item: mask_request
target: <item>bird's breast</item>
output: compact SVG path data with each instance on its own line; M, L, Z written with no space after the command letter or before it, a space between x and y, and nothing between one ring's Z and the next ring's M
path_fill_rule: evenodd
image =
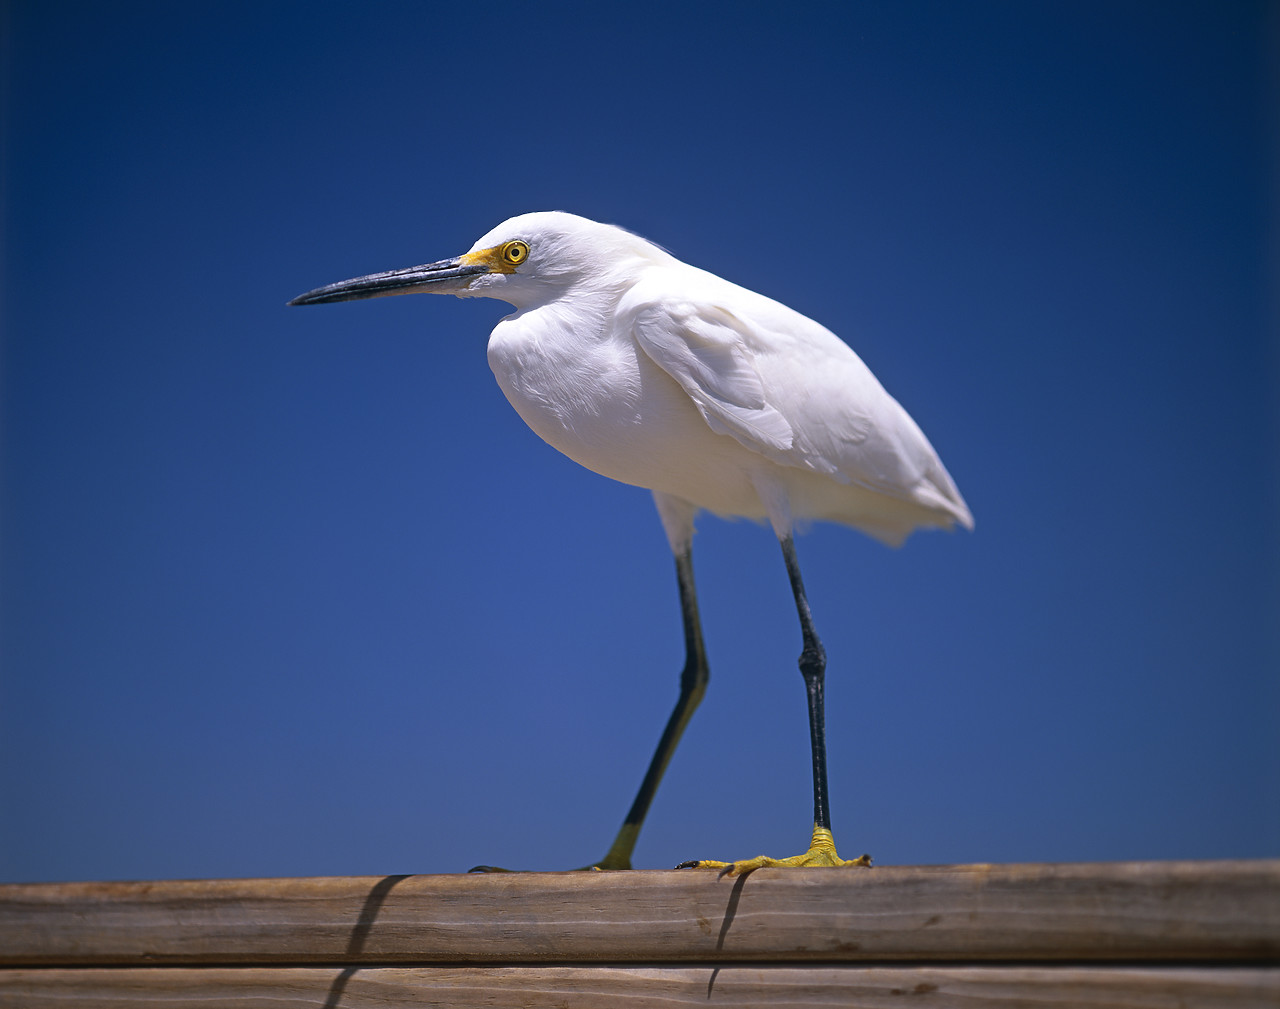
M605 335L601 323L590 318L562 317L543 309L506 318L493 330L488 347L488 361L502 389L518 412L538 433L561 449L560 441L578 431L589 436L595 429L625 426L628 415L634 412L638 374L634 356Z
M742 465L741 450L733 440L712 432L680 386L643 353L629 334L617 332L591 319L565 318L544 309L508 316L491 334L487 357L500 387L519 415L541 439L585 467L621 482L668 492L714 510L738 514L761 514L761 507Z

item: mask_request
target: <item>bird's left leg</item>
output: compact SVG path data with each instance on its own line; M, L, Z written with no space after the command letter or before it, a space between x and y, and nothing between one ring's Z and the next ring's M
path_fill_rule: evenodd
M733 862L700 860L682 863L676 868L720 868L722 875L736 875L765 867L801 867L871 866L871 857L865 854L851 860L841 860L837 854L831 829L827 779L824 705L825 651L815 630L795 551L793 538L788 530L780 539L786 565L802 629L803 646L798 665L806 686L810 729L813 781L814 823L809 850L800 855L780 859L764 856Z
M680 682L679 695L633 802L609 850L601 860L582 868L588 870L631 869L631 858L642 826L659 785L686 727L705 693L710 676L699 613L693 570L691 547L696 509L686 502L655 492L655 501L675 559L686 655ZM475 866L471 872L504 872L508 870L493 866Z
M641 828L656 791L683 733L705 692L709 678L709 673L699 616L693 573L690 544L686 543L675 555L686 649L686 661L681 675L679 697L666 725L637 794L612 845L604 858L590 868L606 869L631 869L631 857Z

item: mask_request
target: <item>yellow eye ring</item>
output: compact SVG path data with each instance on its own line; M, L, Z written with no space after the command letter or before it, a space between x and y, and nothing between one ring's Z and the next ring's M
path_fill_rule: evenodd
M504 244L501 250L501 257L509 265L516 266L524 262L530 253L530 246L522 240L516 240Z

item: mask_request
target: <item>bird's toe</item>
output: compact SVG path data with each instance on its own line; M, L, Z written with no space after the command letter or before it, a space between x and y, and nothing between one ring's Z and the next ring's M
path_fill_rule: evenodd
M745 875L759 868L840 867L870 867L872 863L871 855L864 854L854 859L844 860L838 856L830 830L815 827L809 850L801 854L784 858L778 858L762 855L750 859L727 862L711 860L694 860L681 863L675 868L710 868L719 869L719 878Z

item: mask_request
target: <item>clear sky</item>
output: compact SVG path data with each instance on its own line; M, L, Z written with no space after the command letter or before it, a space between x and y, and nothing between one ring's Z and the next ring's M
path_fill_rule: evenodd
M456 872L478 863L565 869L601 857L626 809L672 701L683 656L673 565L648 494L582 470L531 434L503 399L484 360L487 332L508 309L499 302L409 297L308 309L285 308L288 298L332 280L454 256L507 216L564 209L641 232L685 260L796 307L846 338L928 433L976 515L975 533L921 533L895 552L843 527L817 526L797 546L827 652L832 805L842 853L871 852L881 864L1238 857L1280 854L1277 467L1274 216L1265 5L1258 3L903 2L822 4L30 3L10 3L4 16L3 606L0 688L0 880L40 880ZM703 516L694 550L713 678L636 850L638 867L799 851L809 838L810 791L799 634L778 546L766 527Z

